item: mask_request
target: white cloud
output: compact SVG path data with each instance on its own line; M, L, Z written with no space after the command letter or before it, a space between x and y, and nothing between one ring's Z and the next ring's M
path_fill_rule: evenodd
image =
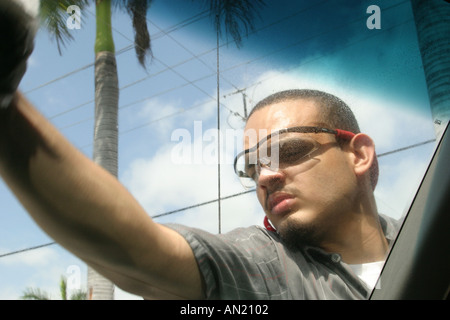
M2 286L2 287L0 290L0 300L12 300L12 296L13 298L16 294L16 288L13 286L7 286L9 287Z
M135 119L139 119L141 123L146 121L150 122L156 119L166 118L166 121L155 121L152 126L160 136L167 136L174 124L174 117L170 117L171 115L176 113L180 111L180 102L178 101L163 102L158 99L152 99L145 103L145 105L131 118Z
M214 166L186 165L182 164L178 165L173 163L171 157L171 148L166 147L159 150L154 158L150 159L137 159L131 164L130 168L124 175L123 180L125 184L141 203L152 214L160 213L186 204L206 201L214 198L214 190L206 184L201 183L207 177L211 177L214 173ZM191 187L196 184L196 188Z
M55 250L51 248L47 247L46 248L42 248L38 250L33 250L26 252L20 253L5 257L0 260L0 265L10 266L15 265L41 266L49 265L49 264L57 259L57 254ZM7 250L2 250L2 252L10 252Z
M371 135L379 149L388 151L394 148L403 147L405 143L417 143L434 137L433 127L428 113L424 112L425 106L411 104L409 95L405 100L395 99L387 92L380 93L376 91L365 91L353 89L350 80L346 83L339 83L340 75L335 73L331 76L320 67L309 66L290 73L283 73L276 71L269 71L261 75L255 82L260 83L251 91L251 97L253 104L273 93L283 90L296 88L321 90L335 95L347 103L354 113L360 125L362 131ZM240 97L236 97L228 105L241 106ZM338 70L338 66L327 64L332 70ZM339 65L340 60L336 59L335 64ZM355 84L359 81L355 79Z
M217 199L218 193L218 169L216 164L205 165L197 164L175 164L171 159L173 150L169 147L159 149L156 156L151 159L138 159L134 161L124 175L122 181L150 215L160 214L168 211L175 210ZM175 222L199 227L213 232L217 231L217 202L176 214L157 220L165 222ZM261 218L260 208L255 209L255 205L248 205L248 197L236 197L236 199L224 200L222 204L224 211L224 218L233 221L233 225L238 226L241 221L245 225L258 223ZM232 166L230 164L221 166L221 196L224 197L245 191L232 172ZM257 221L254 216L255 210L260 215ZM243 214L246 210L248 214ZM250 196L255 197L252 193Z
M0 268L2 276L2 283L0 290L0 299L4 299L11 300L20 298L26 288L30 287L37 288L49 293L51 299L60 299L60 293L59 288L61 276L65 276L71 284L77 282L82 290L86 285L86 265L77 258L60 247L46 247L5 257L0 260ZM76 273L70 272L75 268L80 271ZM75 276L80 279L74 279Z
M414 198L428 166L435 144L432 144L420 147L416 150L402 151L404 152L392 156L392 159L380 159L380 178L379 183L375 191L375 196L377 201L377 205L380 212L396 218L401 218L406 214Z
M139 296L132 294L128 292L124 291L118 287L115 287L114 292L114 300L143 300L143 298Z

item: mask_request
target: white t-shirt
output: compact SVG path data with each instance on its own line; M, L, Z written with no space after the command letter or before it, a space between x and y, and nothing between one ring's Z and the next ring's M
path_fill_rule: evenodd
M384 261L378 261L376 262L360 264L353 264L349 265L357 276L372 290L375 286L379 277L384 264Z

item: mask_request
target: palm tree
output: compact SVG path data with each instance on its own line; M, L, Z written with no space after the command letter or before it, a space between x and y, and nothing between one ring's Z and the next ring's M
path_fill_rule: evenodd
M30 287L26 289L21 297L21 299L26 300L50 300L49 294L46 292L38 288L30 288Z
M111 22L112 12L114 6L127 11L132 20L135 33L135 47L137 58L142 66L146 68L146 57L151 55L151 41L147 26L146 14L153 0L96 0L95 6L96 12L95 70L95 118L93 160L117 177L118 165L118 107L119 93L117 68ZM225 34L230 34L239 47L242 43L242 30L248 32L253 26L254 13L264 4L264 0L204 0L204 5L208 6L211 16L214 20L214 25L218 33L222 34L223 25L225 29ZM67 18L67 8L71 5L77 5L83 11L89 4L89 0L41 0L41 14L44 25L54 37L60 52L66 42L72 40L72 35L66 24ZM92 268L88 268L88 294L90 299L113 299L113 284L99 275Z
M50 295L46 292L38 288L32 288L30 287L26 289L20 299L27 300L51 300ZM60 292L62 300L68 300L67 281L65 277L61 277L60 284ZM70 300L85 300L87 297L86 292L80 289L81 290L75 290L70 296Z
M450 96L450 1L438 0L411 0L412 7L417 31L418 39L429 96L432 115L435 126L437 138L442 134L446 124L450 118L450 108L449 106Z

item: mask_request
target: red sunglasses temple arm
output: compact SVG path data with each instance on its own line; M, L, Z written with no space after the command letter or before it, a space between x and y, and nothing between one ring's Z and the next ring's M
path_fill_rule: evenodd
M336 129L336 137L340 139L347 140L351 140L355 135L354 133L349 131L338 129Z
M264 224L265 228L269 231L276 232L276 230L271 224L269 221L267 216L265 216L264 219Z

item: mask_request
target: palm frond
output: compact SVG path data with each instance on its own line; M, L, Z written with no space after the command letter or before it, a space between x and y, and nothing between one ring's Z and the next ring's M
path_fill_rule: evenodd
M146 16L147 12L151 5L152 0L116 0L112 2L114 6L126 10L130 16L132 20L134 33L135 37L134 39L135 47L136 54L140 64L145 68L146 64L146 58L149 56L151 59L153 56L151 46L151 40L148 28L147 20Z
M51 36L56 42L59 53L62 54L62 47L66 46L68 42L73 40L72 30L67 27L67 21L68 17L67 8L72 5L79 6L82 16L84 11L83 9L89 5L89 0L40 0L40 13L41 23L49 32Z
M60 289L61 299L63 300L67 300L67 282L65 278L66 277L61 276L60 285Z
M86 291L84 291L80 289L81 290L77 290L70 295L70 300L85 300L87 299L87 295Z
M38 288L27 288L21 297L21 299L26 300L50 300L48 293Z
M265 4L265 0L204 0L204 4L209 7L210 15L214 22L215 27L220 36L223 34L223 28L225 28L226 35L230 34L237 46L240 47L242 43L242 35L248 35L248 33L254 29L254 20L260 10Z

